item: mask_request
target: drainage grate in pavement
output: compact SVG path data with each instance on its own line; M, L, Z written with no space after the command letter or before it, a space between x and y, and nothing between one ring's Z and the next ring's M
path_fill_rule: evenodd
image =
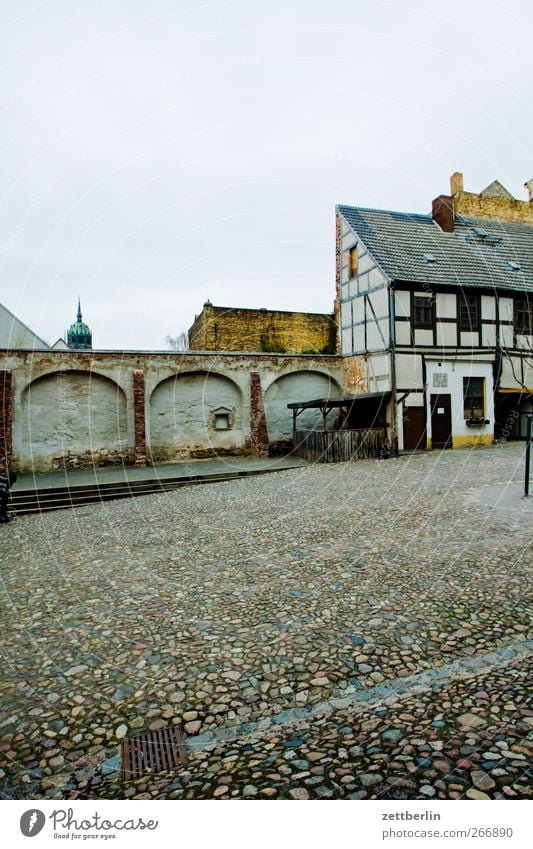
M184 736L178 727L167 727L137 737L124 739L122 743L122 779L126 781L146 775L159 773L186 766L187 760Z

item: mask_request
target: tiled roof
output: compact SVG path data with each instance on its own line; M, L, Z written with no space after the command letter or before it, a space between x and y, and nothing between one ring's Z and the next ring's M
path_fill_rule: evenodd
M393 281L408 281L430 285L459 285L463 287L483 287L533 292L533 225L470 217L455 217L454 233L444 233L433 221L430 215L403 213L393 211L369 209L340 205L337 209L361 239L378 264ZM474 228L481 228L487 237L475 232ZM428 261L423 255L432 255L435 261ZM508 263L519 264L519 269L513 269Z

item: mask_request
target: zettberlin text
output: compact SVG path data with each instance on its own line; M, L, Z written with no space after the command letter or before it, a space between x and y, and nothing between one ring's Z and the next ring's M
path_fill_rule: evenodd
M382 820L425 820L427 821L440 820L442 816L438 813L430 811L419 812L412 813L408 811L400 811L402 812L382 813Z

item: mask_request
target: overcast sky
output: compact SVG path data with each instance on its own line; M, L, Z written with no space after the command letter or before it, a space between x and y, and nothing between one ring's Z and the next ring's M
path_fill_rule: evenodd
M533 12L529 0L450 0L446 2L358 0L248 0L204 3L200 0L3 0L0 19L1 112L0 262L1 302L52 344L74 318L78 293L97 348L165 348L165 336L188 328L207 298L217 305L331 312L334 294L334 207L338 203L429 213L433 196L448 192L450 173L463 170L466 190L479 191L497 177L515 196L525 199L524 180L533 177L531 38Z

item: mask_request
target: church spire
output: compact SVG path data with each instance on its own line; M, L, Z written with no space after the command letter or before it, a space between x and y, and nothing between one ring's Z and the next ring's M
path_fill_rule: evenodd
M69 328L67 332L67 343L69 347L74 349L89 350L92 348L92 334L90 328L82 321L81 305L80 298L78 298L77 315L76 320Z

